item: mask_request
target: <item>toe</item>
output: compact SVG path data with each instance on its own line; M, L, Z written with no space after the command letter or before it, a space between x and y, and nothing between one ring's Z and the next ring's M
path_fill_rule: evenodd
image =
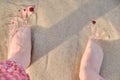
M22 18L25 19L27 18L27 9L25 8L23 8L20 12Z
M34 11L34 6L29 6L27 9L27 14L29 18L33 13Z

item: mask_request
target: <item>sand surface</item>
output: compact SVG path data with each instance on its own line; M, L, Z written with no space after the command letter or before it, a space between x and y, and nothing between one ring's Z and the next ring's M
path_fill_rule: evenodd
M11 17L15 16L16 12L23 7L30 5L35 5L36 7L36 13L31 17L30 22L32 25L32 41L33 45L32 54L32 61L31 66L26 71L30 74L31 80L79 80L79 73L80 61L85 49L87 41L89 34L89 28L91 20L96 20L97 24L95 26L97 31L98 29L100 34L99 36L100 42L104 52L104 58L100 74L106 79L104 80L120 80L120 0L0 0L0 60L6 59L7 55L7 45L8 25L8 21Z

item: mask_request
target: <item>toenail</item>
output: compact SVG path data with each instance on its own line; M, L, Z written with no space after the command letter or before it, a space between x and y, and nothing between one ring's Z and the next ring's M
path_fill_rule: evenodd
M14 24L14 22L11 23Z
M32 7L30 7L29 10L30 12L34 12L34 8Z
M93 24L96 24L96 21L92 21Z
M22 9L25 11L26 11L26 9Z

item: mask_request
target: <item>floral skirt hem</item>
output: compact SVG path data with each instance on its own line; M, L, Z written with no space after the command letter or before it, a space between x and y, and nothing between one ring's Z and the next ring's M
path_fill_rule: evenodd
M28 74L27 74L22 66L14 61L12 61L6 60L8 61L0 62L0 80L30 80L30 78Z

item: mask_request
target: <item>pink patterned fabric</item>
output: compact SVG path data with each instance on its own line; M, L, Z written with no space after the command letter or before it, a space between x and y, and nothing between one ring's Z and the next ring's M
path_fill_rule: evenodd
M15 63L17 62L11 61L3 61L5 62L0 62L0 80L30 80L29 76L25 71L23 67L19 64Z

